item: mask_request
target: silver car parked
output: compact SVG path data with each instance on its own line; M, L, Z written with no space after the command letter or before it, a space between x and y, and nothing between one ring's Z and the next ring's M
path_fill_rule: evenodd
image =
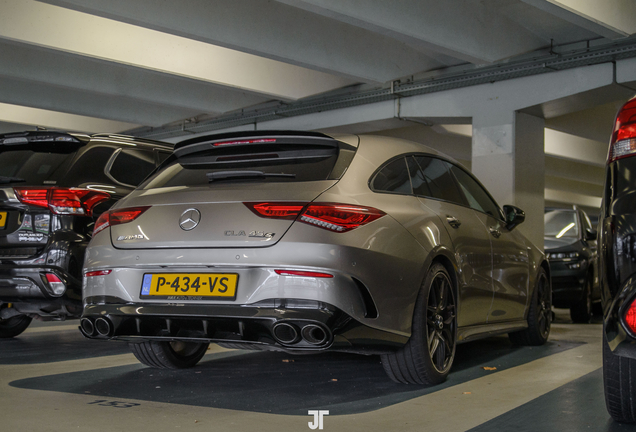
M547 341L552 317L549 267L542 252L514 228L526 217L519 208L504 205L503 212L481 184L462 167L432 149L413 142L377 136L330 136L310 132L266 131L197 137L177 144L174 152L139 188L98 219L85 259L81 331L89 338L128 340L132 351L143 364L161 368L193 367L202 357L211 341L227 347L306 353L329 350L381 355L383 366L391 379L406 383L435 384L444 380L453 362L457 343L506 332L514 343L537 345Z

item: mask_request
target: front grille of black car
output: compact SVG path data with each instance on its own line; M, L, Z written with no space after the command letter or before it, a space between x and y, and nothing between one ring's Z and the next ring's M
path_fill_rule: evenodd
M31 257L37 254L37 248L3 248L5 249L0 248L0 259L13 258L24 258Z

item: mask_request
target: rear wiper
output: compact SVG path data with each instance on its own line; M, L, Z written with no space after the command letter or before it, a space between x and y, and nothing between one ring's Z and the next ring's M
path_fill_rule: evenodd
M21 182L25 182L26 180L21 178L5 176L0 176L0 184L16 183Z
M274 177L291 178L295 178L297 174L279 173L267 173L260 171L221 171L217 172L206 173L209 182L225 180L259 179L263 178Z

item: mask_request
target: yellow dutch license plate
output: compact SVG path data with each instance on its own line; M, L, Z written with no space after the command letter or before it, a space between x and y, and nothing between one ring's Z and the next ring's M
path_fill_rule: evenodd
M155 297L170 298L189 298L193 299L202 298L216 298L228 300L233 300L236 296L238 278L238 274L212 273L163 273L159 274L145 274L142 283L141 298Z
M7 213L6 211L2 211L1 213L0 211L0 229L4 229L6 225L7 217Z

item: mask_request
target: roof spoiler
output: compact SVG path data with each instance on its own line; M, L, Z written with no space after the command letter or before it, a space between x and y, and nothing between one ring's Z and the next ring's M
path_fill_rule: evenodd
M26 131L24 132L1 134L0 137L0 145L18 145L30 143L49 142L58 142L81 143L88 141L88 136L76 134L71 134L63 132L45 131Z

